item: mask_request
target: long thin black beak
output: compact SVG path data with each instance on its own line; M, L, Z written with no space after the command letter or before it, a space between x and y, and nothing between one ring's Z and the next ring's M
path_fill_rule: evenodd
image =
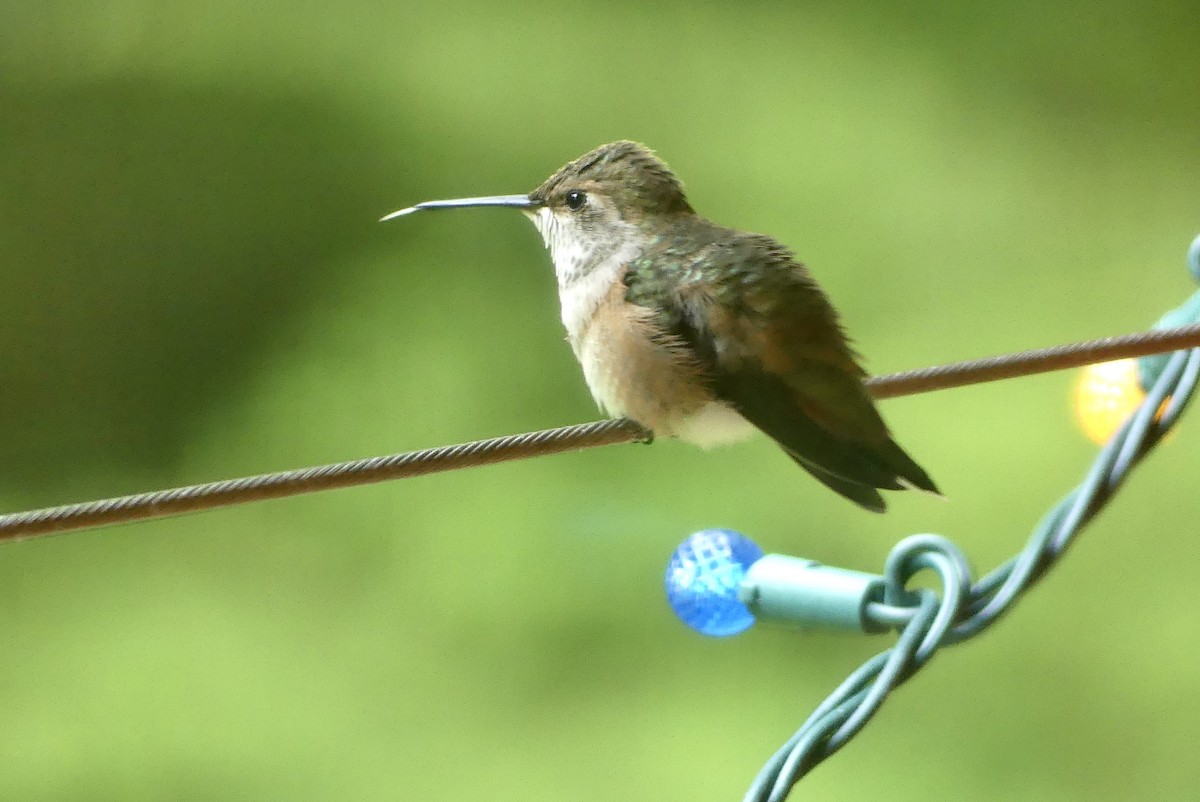
M495 206L524 209L536 207L539 203L527 195L499 195L482 197L427 201L413 206L395 211L380 218L380 222L386 221L422 210L431 210L451 208Z

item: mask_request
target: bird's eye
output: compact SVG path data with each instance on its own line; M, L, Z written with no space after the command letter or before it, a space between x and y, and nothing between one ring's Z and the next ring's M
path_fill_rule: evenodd
M567 193L565 197L565 203L568 209L572 211L577 211L583 208L586 203L587 199L586 193L580 190L572 190Z

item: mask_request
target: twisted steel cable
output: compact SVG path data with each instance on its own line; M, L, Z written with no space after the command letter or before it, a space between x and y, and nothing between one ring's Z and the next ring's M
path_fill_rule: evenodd
M1200 346L1200 324L1193 323L1184 326L1153 330L954 363L869 378L866 383L874 397L882 399L1048 372L1102 362L1166 352Z
M631 420L618 418L391 455L207 483L22 512L0 515L0 542L161 517L307 493L609 445L652 441L652 433ZM1200 346L1200 323L1175 328L1150 331L949 364L870 378L866 384L873 395L881 399L1063 369L1103 361Z
M606 445L650 440L652 434L630 420L613 419L397 454L213 482L4 515L0 516L0 542L215 508L342 487L347 487Z

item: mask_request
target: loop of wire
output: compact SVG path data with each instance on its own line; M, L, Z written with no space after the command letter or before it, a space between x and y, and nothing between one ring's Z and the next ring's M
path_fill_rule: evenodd
M866 661L823 701L791 738L771 757L755 778L744 798L745 802L782 802L801 778L844 745L876 713L888 695L927 663L939 648L953 645L980 634L1013 606L1056 562L1079 532L1106 506L1132 470L1175 424L1193 396L1200 378L1200 348L1172 353L1164 363L1154 363L1159 372L1138 410L1101 451L1083 480L1039 521L1021 552L973 584L968 562L959 548L942 536L915 534L896 545L886 561L884 598L866 611L875 623L894 627L902 620L896 645ZM916 573L932 570L940 581L940 591L906 589Z

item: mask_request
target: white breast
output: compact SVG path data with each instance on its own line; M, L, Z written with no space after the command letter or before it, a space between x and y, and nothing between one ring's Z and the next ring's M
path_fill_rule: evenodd
M580 342L589 322L619 276L622 268L641 251L641 238L634 227L619 221L611 224L602 243L568 231L549 208L544 207L529 215L540 233L554 263L560 297L562 320L577 356L581 361Z
M614 282L618 281L624 262L613 260L598 267L586 275L559 287L562 321L567 331L568 339L581 366L589 389L598 406L610 415L619 416L627 414L620 400L619 388L610 363L613 344L605 342L601 334L592 330L592 324L602 304L611 293Z
M582 357L579 351L581 339L598 308L607 295L611 292L614 282L618 281L620 272L627 259L610 259L592 270L592 271L565 284L559 283L559 295L561 307L561 317L572 345L575 349L577 357Z
M743 439L755 429L730 406L712 399L707 390L699 388L692 375L665 357L657 347L638 350L629 342L618 342L632 333L619 322L625 318L613 305L625 302L614 297L614 285L621 281L622 270L643 250L642 238L632 226L602 244L569 234L550 210L543 208L530 215L553 258L558 283L562 320L592 396L600 408L612 416L631 416L661 435L672 436L706 448Z

